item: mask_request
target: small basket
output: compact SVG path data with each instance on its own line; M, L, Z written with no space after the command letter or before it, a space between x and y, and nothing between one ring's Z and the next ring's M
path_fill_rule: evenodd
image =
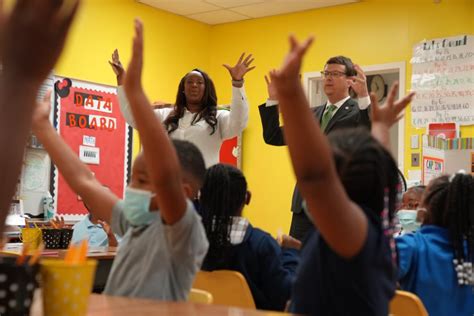
M13 316L25 316L30 315L30 309L32 304L34 291L38 286L37 278L39 270L39 265L16 265L15 258L2 257L4 258L0 258L0 315Z
M43 241L46 249L67 249L69 245L70 241L72 237L73 231L72 229L43 229L42 231Z
M62 249L66 249L68 248L73 235L73 229L69 228L64 228L62 229L61 230L62 233L61 238L61 247Z

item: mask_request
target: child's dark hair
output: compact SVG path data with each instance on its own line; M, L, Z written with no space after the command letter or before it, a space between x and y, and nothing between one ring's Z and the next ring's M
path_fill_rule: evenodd
M216 164L207 170L203 187L201 188L200 205L203 217L203 221L209 242L209 247L208 256L217 259L222 258L226 250L230 245L230 235L232 223L232 216L240 216L240 211L245 202L247 190L247 182L242 172L238 169L230 165L222 164Z
M452 242L454 253L454 257L458 263L465 262L474 263L474 179L471 175L465 174L456 174L451 179L447 176L442 176L433 180L429 185L425 193L423 201L423 205L427 210L427 216L424 223L447 228ZM467 241L467 253L465 253L464 248Z
M347 194L349 195L350 199L359 205L370 208L378 216L375 218L380 218L385 207L388 206L388 220L391 221L396 211L399 198L400 180L398 176L398 169L396 163L389 152L376 140L373 138L368 130L364 128L358 128L356 129L344 129L335 131L328 136L331 144L338 174ZM388 196L388 201L384 200Z
M214 84L213 82L206 72L199 69L193 69L192 71L198 72L202 75L205 85L205 90L201 101L202 109L193 119L192 124L202 119L206 121L212 129L211 135L215 132L217 124L217 120L216 116L217 112L217 96ZM178 120L183 117L187 106L187 100L184 91L185 82L189 73L183 76L179 84L174 109L163 122L169 134L178 128Z
M204 181L206 170L204 160L202 154L198 148L192 143L188 141L180 140L173 139L172 141L176 151L182 170L186 172L192 176L196 179L201 186Z

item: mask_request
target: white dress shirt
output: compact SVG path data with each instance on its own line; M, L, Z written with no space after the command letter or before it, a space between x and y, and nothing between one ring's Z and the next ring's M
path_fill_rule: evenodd
M210 125L203 119L191 124L196 113L191 113L186 109L183 117L179 120L177 129L170 134L170 137L174 139L186 140L196 145L202 153L207 168L215 164L219 163L219 154L221 145L224 140L232 138L239 135L246 128L248 121L248 103L244 87L238 88L232 86L232 101L230 111L224 110L218 110L216 114L217 122L215 133L211 135L212 129ZM122 86L118 86L117 90L121 111L128 124L135 128L135 124L130 106ZM162 123L174 108L162 108L155 110L155 114Z

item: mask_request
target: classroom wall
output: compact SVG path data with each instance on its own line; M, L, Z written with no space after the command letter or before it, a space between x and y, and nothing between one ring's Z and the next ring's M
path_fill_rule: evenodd
M229 103L231 98L231 85L228 73L221 65L225 63L234 63L242 51L254 53L257 68L246 76L246 89L251 104L249 125L243 136L243 168L253 195L251 205L246 208L245 214L253 224L275 234L279 228L284 232L288 231L291 215L289 211L294 179L286 147L277 148L264 144L257 106L266 100L266 88L263 76L270 69L279 66L287 50L287 34L291 31L301 39L311 34L316 35L316 42L308 53L303 69L304 72L321 70L328 57L339 54L348 55L361 65L366 65L405 61L407 65L407 82L409 87L411 68L409 62L414 44L420 40L468 33L474 34L473 0L442 0L441 4L434 4L432 0L365 0L359 3L215 26L211 26L148 7L131 0L83 0L82 8L72 30L66 49L55 71L59 75L108 84L115 85L115 78L107 62L114 48L118 48L125 66L130 56L133 31L133 18L139 16L145 23L145 64L143 78L144 86L151 100L174 101L179 78L195 66L207 70L215 82L220 104ZM414 129L407 123L405 141L408 145L410 134L423 132ZM464 135L474 135L474 127L463 128ZM405 166L409 166L410 149L405 156ZM409 112L406 121L411 121ZM137 141L134 153L138 151Z
M311 34L316 35L316 40L308 54L303 67L303 72L318 71L323 69L326 60L331 56L340 54L349 56L359 65L369 65L405 61L407 68L407 89L410 89L411 67L409 62L414 44L424 39L474 33L474 0L442 0L440 4L434 4L432 0L368 0L358 3L291 14L215 26L211 28L211 72L217 73L213 76L220 97L226 99L230 97L229 80L225 73L216 71L222 62L236 59L242 51L254 53L257 68L246 76L246 90L251 103L249 124L243 136L243 168L253 194L250 206L246 208L245 214L253 224L274 234L280 229L287 233L290 224L291 216L289 209L294 180L286 147L275 147L266 145L262 139L262 131L257 106L267 98L266 87L263 77L268 70L279 66L287 50L287 34L292 31L300 40ZM409 144L410 135L424 132L410 126L410 114L408 110L405 131L405 144ZM413 150L405 150L405 169L411 169L409 157ZM462 128L464 136L474 135L474 126Z
M67 46L55 70L56 74L84 80L107 84L116 85L115 76L108 62L114 49L118 47L122 62L126 67L131 55L132 39L134 32L133 23L134 17L138 17L145 23L144 36L145 40L144 57L143 85L151 101L158 100L174 102L179 81L184 74L196 67L207 69L209 65L208 47L210 42L210 26L205 24L152 8L132 0L82 0L82 6L76 19L67 42ZM134 156L139 151L138 140L134 145Z

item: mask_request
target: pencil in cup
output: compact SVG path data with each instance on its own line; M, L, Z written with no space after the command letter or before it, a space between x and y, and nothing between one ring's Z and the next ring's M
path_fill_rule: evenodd
M81 263L72 264L63 260L51 259L43 259L40 263L40 268L42 280L43 298L43 307L45 316L67 315L74 316L79 316L86 315L89 296L92 290L97 262L96 260L87 260Z
M42 239L42 233L40 228L34 227L36 228L22 228L21 230L20 239L25 247L26 245L30 251L36 250L39 246Z

